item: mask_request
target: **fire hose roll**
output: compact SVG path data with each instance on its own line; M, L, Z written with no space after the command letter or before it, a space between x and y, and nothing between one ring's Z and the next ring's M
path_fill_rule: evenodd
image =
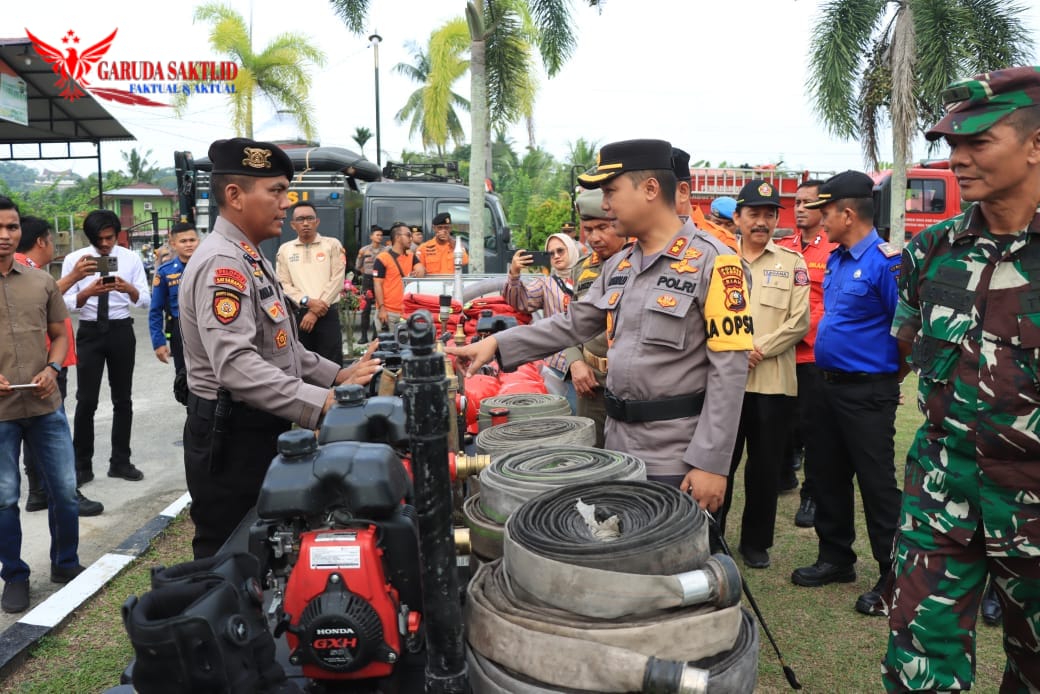
M526 393L524 394L498 395L487 398L481 401L478 417L479 427L481 431L491 426L491 417L490 413L492 409L505 408L509 410L508 422L532 419L571 416L572 412L569 404L564 396L550 394Z
M595 421L586 417L564 416L550 419L534 419L511 421L482 430L475 439L477 453L490 455L495 459L507 452L520 448L526 448L534 444L541 446L557 446L570 445L592 447L595 442Z
M525 614L523 603L501 612L499 586L506 584L497 562L480 567L470 584L466 608L471 684L476 694L539 694L543 692L626 692L639 691L697 693L753 691L757 670L758 633L748 613L737 606L714 612L689 610L650 617L644 623L584 622L567 613L541 610ZM710 632L716 623L724 625L727 633L725 641ZM705 648L716 651L712 656L700 657ZM670 631L672 643L662 646ZM703 639L716 639L708 645Z
M646 471L644 461L628 454L585 446L551 444L544 446L540 440L537 446L508 452L496 458L480 475L481 493L480 506L485 516L501 524L524 503L544 492L579 483L587 484L626 480L646 480ZM698 524L705 538L704 549L707 550L706 528L702 517ZM595 432L593 422L589 418L588 436L594 438ZM537 425L540 419L516 424ZM514 423L508 423L482 433L487 433ZM586 419L573 417L565 419Z
M463 505L463 516L465 525L470 531L470 542L472 553L484 559L496 559L501 558L503 550L503 535L504 527L499 523L487 517L483 512L479 503L480 494L473 494L466 499Z
M707 602L721 608L738 603L741 593L740 575L732 559L722 554L708 558L708 542L705 519L690 496L658 482L625 481L573 485L543 494L523 504L505 523L504 554L505 568L518 593L526 599L587 616L608 619ZM620 535L614 540L597 539L576 506L579 501L594 506L597 521L617 516Z

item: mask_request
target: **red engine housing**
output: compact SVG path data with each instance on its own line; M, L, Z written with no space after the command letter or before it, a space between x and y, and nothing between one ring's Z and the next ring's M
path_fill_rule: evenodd
M301 533L299 555L286 584L283 610L289 620L287 638L292 662L300 662L304 677L326 680L352 680L384 677L390 675L401 652L401 636L399 632L400 601L397 592L387 581L382 560L383 551L378 545L376 527L318 530Z

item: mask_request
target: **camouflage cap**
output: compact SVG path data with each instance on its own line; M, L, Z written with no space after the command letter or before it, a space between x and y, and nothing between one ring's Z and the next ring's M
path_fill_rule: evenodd
M952 83L942 93L941 98L947 113L939 122L924 135L930 142L947 135L969 135L986 131L1000 120L1019 108L1040 104L1040 66L1021 66L981 74L971 78Z
M575 197L575 207L577 212L581 219L585 220L590 219L607 219L611 218L609 214L602 209L603 194L601 189L598 188L589 190L583 190Z

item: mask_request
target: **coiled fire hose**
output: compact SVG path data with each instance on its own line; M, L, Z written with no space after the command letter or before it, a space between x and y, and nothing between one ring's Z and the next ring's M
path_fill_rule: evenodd
M481 431L491 426L491 410L501 408L509 409L508 421L570 416L571 408L565 397L559 395L531 393L533 394L524 394L498 395L486 398L481 401L478 416L478 424Z
M564 416L560 417L532 419L511 421L484 429L478 435L475 442L478 453L491 455L494 459L509 451L534 445L543 446L561 446L566 445L593 446L595 442L595 424L593 420L586 417Z
M558 446L550 448L539 446L505 453L480 473L481 493L468 497L463 508L464 523L469 528L473 551L483 558L494 559L502 556L503 523L521 504L542 493L568 484L620 480L645 480L645 463L639 459L626 454L583 446ZM511 422L493 428L482 434L515 424ZM547 420L530 420L519 424L538 424ZM594 429L588 431L594 436Z

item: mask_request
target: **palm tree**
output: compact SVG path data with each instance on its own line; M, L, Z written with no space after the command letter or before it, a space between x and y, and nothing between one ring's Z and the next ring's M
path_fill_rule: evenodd
M469 32L471 88L470 106L471 122L471 153L469 178L470 210L483 210L485 196L484 179L490 176L490 143L492 124L503 118L513 120L531 115L535 85L530 59L530 46L535 43L549 76L555 75L573 50L575 40L569 0L466 0L465 11ZM352 34L361 35L370 0L329 0ZM473 213L470 222L470 267L473 272L483 272L483 215ZM584 0L591 6L599 6L602 0Z
M469 62L461 57L468 40L468 31L464 20L459 19L450 21L431 34L428 49L424 50L412 41L407 44L414 58L414 64L399 63L393 68L396 73L406 76L420 85L409 97L394 119L399 123L409 121L409 136L419 134L424 149L435 149L439 158L444 159L448 138L457 146L465 142L465 133L456 109L469 111L469 101L452 90L453 84L468 70ZM437 56L437 69L433 71L431 58Z
M1027 61L1031 42L1021 19L1024 6L1004 0L831 0L822 6L822 18L810 58L808 87L817 113L833 135L848 139L860 137L866 160L872 169L877 167L882 112L888 113L892 128L893 152L891 243L900 248L904 243L906 174L914 134L935 123L942 115L940 93L950 82L959 78Z
M147 159L152 155L152 149L147 150L142 156L135 147L128 152L121 152L122 157L127 167L127 172L132 182L155 183L160 169Z
M358 126L355 131L352 138L358 145L361 151L362 156L364 156L364 146L373 136L372 131L366 127L362 127Z
M241 15L227 6L217 3L210 3L195 8L194 21L210 23L211 27L209 40L213 49L232 58L239 66L233 92L229 96L231 108L231 123L237 135L253 136L254 101L260 95L268 97L278 109L288 112L296 122L307 140L315 140L315 129L309 95L311 85L310 66L323 67L326 59L324 52L315 47L312 38L296 33L284 33L277 36L259 53L253 51L251 29ZM178 112L183 113L189 95L182 93L175 98L174 105Z

